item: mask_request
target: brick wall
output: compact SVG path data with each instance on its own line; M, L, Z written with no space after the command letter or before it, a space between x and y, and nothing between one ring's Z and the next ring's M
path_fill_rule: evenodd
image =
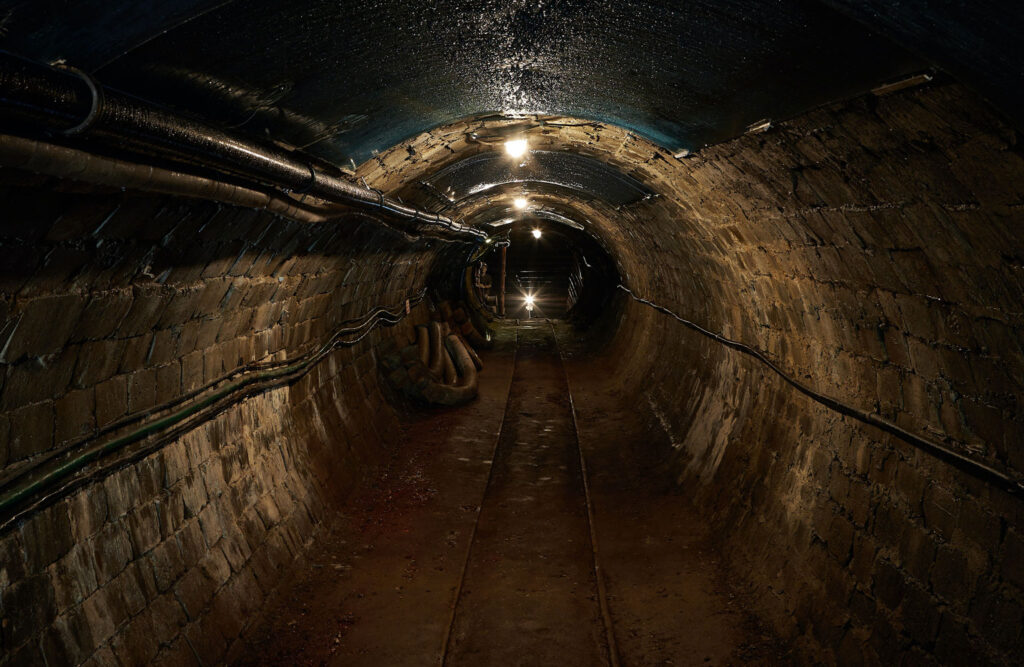
M343 321L363 315L377 305L397 305L423 285L435 254L431 243L414 243L371 222L356 218L315 225L297 223L263 212L133 193L103 192L17 173L3 173L5 211L0 224L0 340L0 465L6 474L87 436L123 416L160 405L250 362L294 357L320 346ZM211 664L223 660L287 568L295 565L323 518L398 438L396 415L381 394L373 348L390 331L375 333L354 347L338 349L298 382L245 400L157 451L57 501L0 535L0 663L7 664L142 664ZM420 306L412 319L426 318Z

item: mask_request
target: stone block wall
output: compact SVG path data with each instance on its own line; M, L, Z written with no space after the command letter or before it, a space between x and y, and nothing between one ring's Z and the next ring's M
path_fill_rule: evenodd
M8 260L0 269L0 462L5 476L84 439L122 417L163 404L252 362L293 358L321 346L345 321L364 315L378 305L397 306L423 286L435 252L430 242L415 243L366 219L350 218L314 225L293 222L267 213L165 197L95 190L18 173L3 173L5 211L0 232L0 249ZM336 349L299 381L244 400L136 462L105 474L0 533L0 664L214 664L231 657L234 644L288 568L295 565L323 519L373 464L381 462L400 434L396 414L381 395L374 349L383 336L409 333L412 322L427 318L421 305L397 329L380 329L355 346Z
M812 112L769 131L705 150L678 166L658 168L675 191L638 218L663 248L650 247L650 280L637 291L683 316L760 349L799 380L843 401L1017 476L1024 470L1024 309L1024 277L1018 259L1024 246L1024 161L1015 134L969 93L956 85L938 85L883 98L866 98ZM735 568L749 582L765 613L806 658L839 664L1021 663L1024 590L1020 558L1024 513L1022 500L879 431L845 418L799 394L759 363L704 338L631 302L620 341L623 375L632 377L664 416L676 448L678 480L713 519ZM670 367L655 361L665 356L681 360Z

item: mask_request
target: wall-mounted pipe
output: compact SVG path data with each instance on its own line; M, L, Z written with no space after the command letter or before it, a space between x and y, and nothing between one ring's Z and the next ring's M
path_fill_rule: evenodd
M169 160L241 179L260 186L268 186L374 212L414 233L431 233L459 240L479 242L487 238L485 232L457 223L444 216L411 207L325 171L308 156L267 143L232 134L198 120L181 115L101 85L83 73L52 68L0 52L0 117L6 133L59 137L108 150Z
M301 202L283 193L238 185L211 178L104 156L73 148L10 135L0 135L0 164L44 175L70 179L97 185L128 188L142 191L208 200L245 207L263 209L299 222L320 223L337 217L344 209L339 205L308 197Z

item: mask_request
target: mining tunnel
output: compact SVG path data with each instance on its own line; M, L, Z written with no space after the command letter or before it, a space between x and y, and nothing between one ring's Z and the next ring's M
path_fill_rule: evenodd
M820 0L328 2L324 0L0 1L0 665L1022 665L1024 616L1024 114L1024 12L1018 2Z

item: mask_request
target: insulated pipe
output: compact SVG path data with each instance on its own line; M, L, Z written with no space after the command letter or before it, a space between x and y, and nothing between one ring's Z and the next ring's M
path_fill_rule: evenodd
M421 363L428 368L430 361L430 338L428 330L425 325L416 325L416 342L418 353L418 357Z
M460 377L457 387L462 388L472 388L474 395L476 394L478 376L474 365L465 345L459 337L454 334L450 334L446 340L446 346L454 361L455 365Z
M280 193L268 192L201 176L121 160L67 147L9 135L0 135L0 164L50 176L75 180L103 186L122 187L151 192L203 199L252 208L260 208L300 222L319 223L338 217L342 210L338 205L320 200L308 199L300 203Z
M101 144L110 149L169 159L219 171L290 192L303 193L330 201L386 213L388 218L412 227L412 231L439 231L467 240L483 241L487 236L484 232L459 224L444 216L426 212L387 198L382 193L357 186L339 177L325 173L299 153L231 134L197 120L179 115L115 90L100 86L89 75L56 69L0 52L0 120L20 132L39 132L83 139Z
M429 349L430 355L428 367L432 374L439 378L443 377L443 367L444 365L442 357L447 356L447 352L444 350L440 324L439 322L433 321L426 326L429 332Z
M449 385L454 384L458 378L457 372L450 354L446 351L443 357L443 383Z
M457 335L463 344L474 365L478 370L482 370L483 367L482 360L474 349L472 345L470 345L462 335L458 334Z

